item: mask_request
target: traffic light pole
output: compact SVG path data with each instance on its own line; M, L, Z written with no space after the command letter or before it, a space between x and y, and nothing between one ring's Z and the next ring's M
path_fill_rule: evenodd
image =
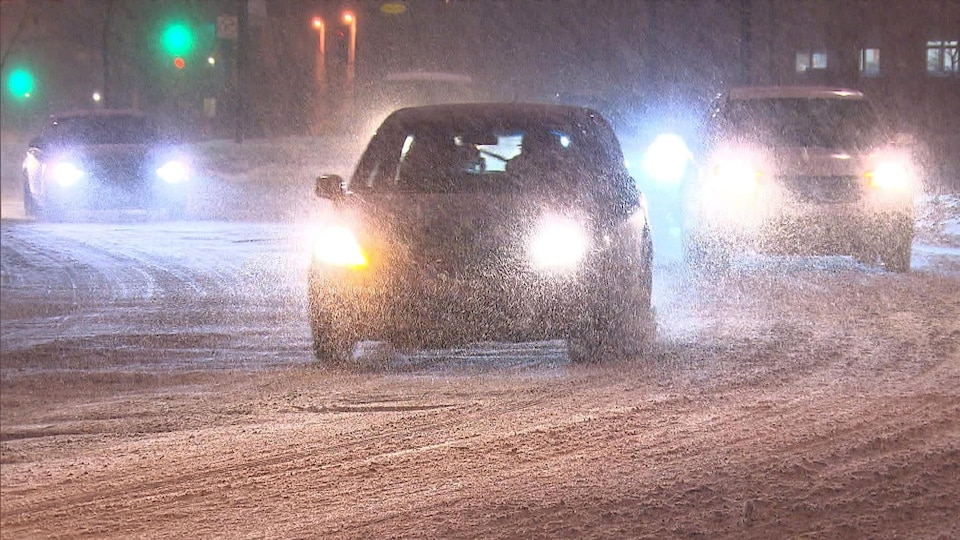
M246 88L245 84L247 65L248 39L248 21L247 0L237 0L238 16L237 35L235 56L236 60L235 74L236 78L235 121L235 142L240 143L245 141L247 117Z

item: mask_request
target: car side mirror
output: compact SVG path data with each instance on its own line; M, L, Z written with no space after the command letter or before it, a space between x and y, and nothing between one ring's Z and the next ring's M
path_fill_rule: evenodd
M343 199L346 193L343 177L338 175L332 174L330 175L321 175L315 180L315 197L337 201Z

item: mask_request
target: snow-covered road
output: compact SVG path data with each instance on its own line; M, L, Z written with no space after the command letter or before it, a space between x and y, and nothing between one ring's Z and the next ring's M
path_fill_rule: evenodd
M305 306L308 222L238 222L216 221L155 222L104 222L61 224L3 221L0 273L2 279L3 369L83 369L88 362L113 369L165 369L186 364L210 370L310 362ZM711 319L709 298L723 298L750 283L761 289L779 288L785 294L801 294L809 287L824 288L892 282L907 288L922 288L960 279L960 248L916 244L913 272L901 277L855 263L851 258L743 257L724 277L692 274L676 264L657 267L655 299L663 339L699 335L697 330L730 321L760 336L772 319L732 311Z
M668 263L657 268L654 297L661 333L651 354L630 362L571 366L562 343L490 344L382 358L369 349L350 370L329 370L312 363L305 309L306 223L233 221L39 223L3 219L0 223L0 524L4 537L536 538L823 537L953 538L960 534L960 255L956 244L930 242L950 234L950 226L918 237L911 273L894 275L847 258L743 257L724 275L702 276Z

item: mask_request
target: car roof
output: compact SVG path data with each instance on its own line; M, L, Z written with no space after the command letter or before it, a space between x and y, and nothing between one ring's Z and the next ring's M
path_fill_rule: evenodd
M583 121L588 121L603 118L600 113L590 108L574 105L539 103L499 102L477 102L418 106L399 109L390 115L390 120L405 123L414 123L453 120L467 120L471 119L494 120L500 118L523 120L550 118Z
M729 99L736 100L765 99L775 99L779 98L792 99L836 99L859 100L865 99L864 94L857 90L848 88L836 87L806 86L752 86L732 88L728 93Z
M387 74L382 80L396 82L436 82L469 84L473 82L473 78L468 75L459 73L439 71L405 71Z
M85 110L71 110L55 113L50 115L50 119L55 121L61 119L84 118L111 117L119 117L123 116L134 117L147 117L147 115L140 111L132 109L89 109Z

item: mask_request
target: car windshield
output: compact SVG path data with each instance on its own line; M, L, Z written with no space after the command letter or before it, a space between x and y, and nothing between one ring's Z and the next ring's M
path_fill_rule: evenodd
M777 99L734 100L729 104L722 119L725 134L772 144L794 146L833 148L868 148L877 144L883 133L875 111L868 102L860 100L822 99Z
M43 135L44 139L59 144L139 144L153 142L156 137L156 130L147 117L133 115L105 115L103 116L83 116L58 118L46 126Z
M508 190L539 190L546 186L558 188L576 186L604 171L618 171L619 149L610 129L600 121L588 125L567 121L496 121L472 119L464 123L434 121L390 126L373 140L364 156L350 185L353 191L447 192L496 192Z

